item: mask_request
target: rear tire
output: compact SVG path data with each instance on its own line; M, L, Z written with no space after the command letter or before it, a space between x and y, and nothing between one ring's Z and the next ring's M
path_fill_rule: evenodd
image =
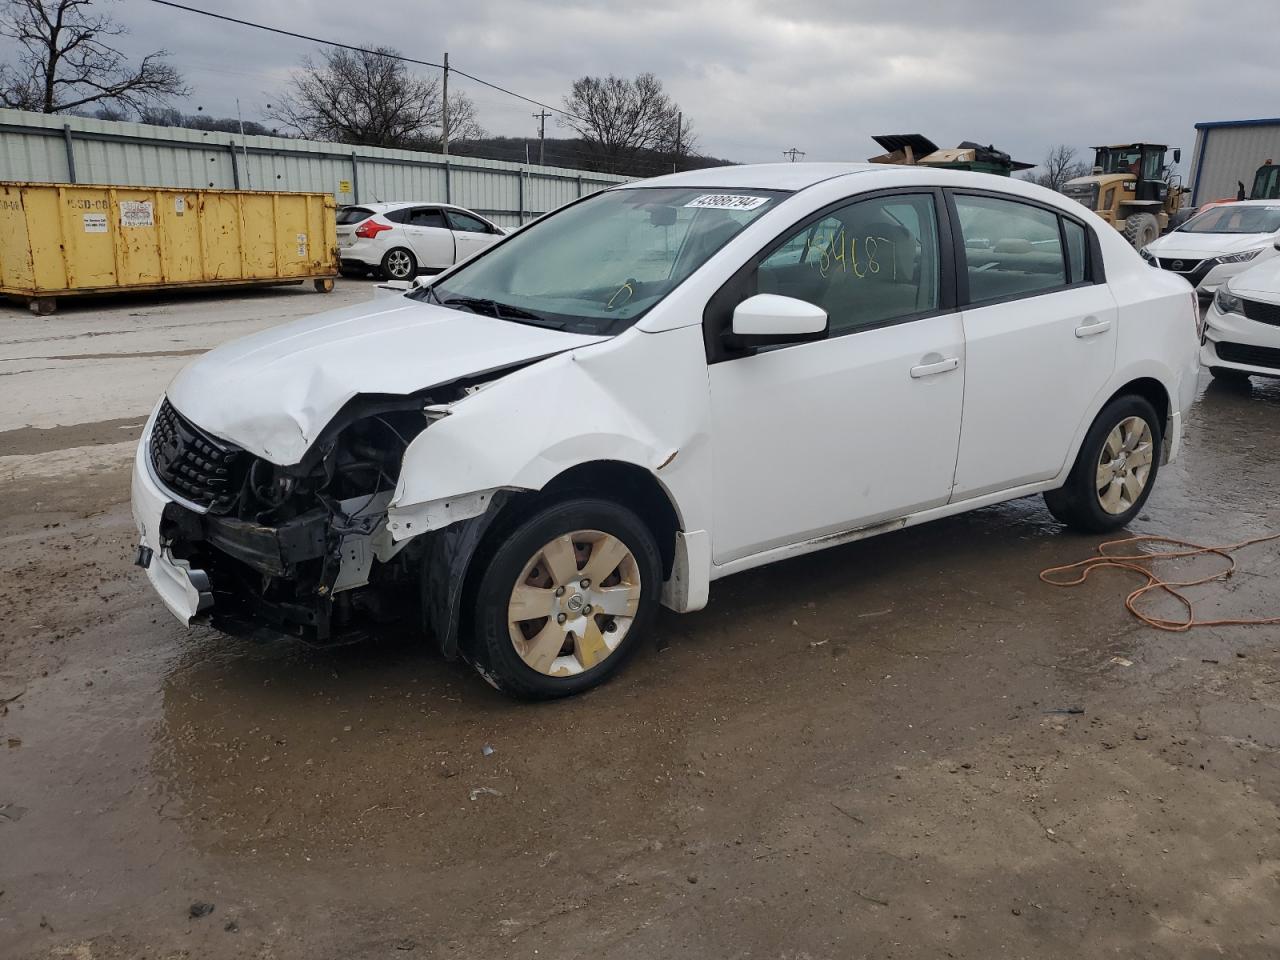
M1090 533L1106 533L1125 526L1139 513L1151 492L1158 474L1163 438L1159 417L1150 402L1138 395L1127 395L1115 399L1102 410L1087 433L1076 460L1063 488L1044 493L1045 504L1055 518L1073 529Z
M410 281L417 275L418 269L417 261L412 252L405 248L397 247L387 252L384 256L381 263L381 273L384 280L401 281Z
M1157 219L1154 215L1147 213L1136 213L1126 218L1124 229L1124 235L1134 248L1139 250L1156 240L1159 236L1159 224Z
M546 700L580 693L605 681L635 652L652 625L662 587L662 563L653 535L635 513L617 504L599 499L576 499L545 507L507 530L493 531L501 540L489 555L471 605L471 637L465 654L495 687L519 699Z

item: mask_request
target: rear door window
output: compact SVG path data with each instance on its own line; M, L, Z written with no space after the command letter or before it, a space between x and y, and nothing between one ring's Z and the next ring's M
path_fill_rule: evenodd
M1066 265L1057 215L1043 208L1013 200L958 194L954 198L965 256L970 302L979 303L1032 295L1064 286L1068 283Z
M412 208L406 207L390 211L382 215L385 219L395 223L408 224L411 222Z
M445 219L440 209L436 208L413 208L409 223L413 226L418 227L447 228Z

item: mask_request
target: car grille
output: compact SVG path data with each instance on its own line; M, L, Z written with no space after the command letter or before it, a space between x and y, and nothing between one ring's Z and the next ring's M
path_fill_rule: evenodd
M1160 258L1159 263L1162 268L1168 270L1181 273L1189 273L1193 272L1199 268L1203 261L1197 260L1174 258Z
M1220 359L1228 362L1276 369L1280 369L1280 349L1255 346L1229 342L1218 342L1216 346L1216 352Z
M219 440L201 431L178 413L166 398L158 411L149 443L150 460L158 478L174 492L191 502L215 513L225 513L234 502L249 458L237 447Z
M1280 326L1280 304L1274 304L1242 299L1242 307L1244 314L1248 319L1271 325Z

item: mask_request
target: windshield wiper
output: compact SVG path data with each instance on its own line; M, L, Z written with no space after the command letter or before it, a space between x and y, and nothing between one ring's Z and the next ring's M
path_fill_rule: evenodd
M437 302L446 307L465 307L476 313L492 316L496 318L551 328L560 329L565 325L561 322L550 320L542 316L515 306L500 303L490 299L459 296L441 300L437 298Z

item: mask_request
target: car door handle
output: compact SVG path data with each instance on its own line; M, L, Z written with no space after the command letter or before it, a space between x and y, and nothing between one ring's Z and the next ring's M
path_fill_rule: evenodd
M1111 320L1100 320L1095 317L1087 317L1081 325L1076 327L1074 333L1077 338L1083 338L1098 335L1106 332L1111 329L1112 324Z
M917 379L947 372L957 369L959 365L959 358L946 358L940 360L916 365L910 368L910 376Z

